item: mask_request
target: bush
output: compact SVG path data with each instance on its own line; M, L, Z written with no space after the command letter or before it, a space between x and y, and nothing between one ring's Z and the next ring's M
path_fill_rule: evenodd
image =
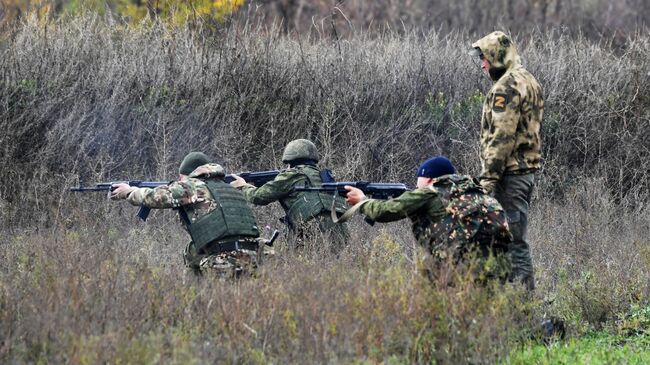
M433 286L415 268L399 243L384 235L367 244L350 246L336 261L323 246L298 256L284 250L278 259L267 263L259 277L229 285L206 278L198 280L183 271L178 254L167 254L164 249L151 256L141 249L151 245L160 246L164 231L145 237L132 230L116 232L111 227L100 231L81 229L53 232L45 242L40 235L15 236L3 253L4 266L0 278L0 329L5 335L1 357L4 361L97 363L102 362L148 363L152 362L309 363L365 361L375 363L389 360L400 363L463 362L489 362L512 341L520 337L520 309L526 307L513 289L491 295L458 273L448 272L452 285L445 281ZM160 262L147 262L148 255ZM170 266L160 265L167 260L174 263ZM134 234L140 235L135 246Z
M273 36L251 27L214 37L189 30L157 24L127 29L89 16L53 24L29 22L18 29L2 51L0 98L5 106L0 121L4 133L0 140L3 156L0 195L10 209L4 214L11 224L34 220L29 211L42 212L56 206L69 210L64 190L81 176L84 180L138 178L171 179L184 153L200 149L216 157L229 170L279 168L282 149L289 140L300 137L312 138L321 149L324 164L333 168L340 178L411 181L415 167L429 155L448 154L463 172L476 173L481 96L490 84L465 52L472 40L457 34L444 37L432 33L422 37L388 34L372 41L361 36L338 42L295 39ZM546 116L543 128L545 165L539 187L559 197L582 176L601 176L616 200L647 201L650 153L644 146L650 129L646 128L650 100L641 91L650 87L647 75L650 37L633 38L622 55L608 48L606 43L595 44L581 38L538 34L535 39L519 45L524 62L545 88ZM60 212L49 212L48 217L61 217Z
M182 156L192 150L204 150L231 171L278 168L283 145L295 138L312 138L320 148L324 165L334 169L339 178L412 182L414 169L426 156L448 154L462 172L477 174L479 111L489 83L465 53L472 39L461 34L355 36L339 41L281 37L249 24L216 35L156 23L134 27L115 25L112 20L86 16L53 23L26 22L4 41L1 53L0 215L3 238L0 253L0 359L4 362L95 362L362 363L492 363L504 357L513 346L535 335L534 327L542 316L558 315L567 320L571 334L578 336L595 329L614 330L623 335L644 332L650 287L647 272L650 264L648 193L648 96L649 36L631 37L623 49L562 33L540 34L518 44L526 66L538 77L545 90L544 165L532 206L530 233L539 294L529 299L512 287L477 288L471 279L444 270L453 281L428 282L417 272L417 249L406 222L386 225L383 235L355 220L350 245L338 259L327 252L326 243L314 239L308 252L298 254L282 251L256 278L231 285L187 276L179 258L186 236L169 222L176 219L171 212L155 212L146 225L134 223L132 207L113 203L100 196L71 196L66 190L81 178L88 182L132 178L173 180ZM277 227L278 206L259 209L260 227Z

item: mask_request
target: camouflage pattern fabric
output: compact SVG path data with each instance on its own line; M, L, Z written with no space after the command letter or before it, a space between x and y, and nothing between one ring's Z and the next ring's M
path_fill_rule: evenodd
M223 178L225 175L224 169L218 164L208 164L199 167L190 174L186 180L169 182L171 184L152 188L140 188L130 193L126 200L133 205L138 206L144 206L155 209L165 209L176 208L186 205L194 205L197 217L198 218L210 212L216 208L216 203L212 197L205 183L202 179L215 178Z
M507 252L507 246L512 240L505 211L495 198L488 195L478 182L468 176L454 175L448 175L435 179L430 189L436 191L446 208L447 215L431 227L431 236L432 252L440 252L444 254L444 248L452 248L451 252L462 255L470 249L477 242L481 249L492 248L503 252ZM485 250L484 255L490 254Z
M163 209L178 208L182 206L191 206L192 216L187 218L197 220L216 209L219 205L212 196L204 180L212 178L223 178L225 174L224 170L219 164L207 164L199 167L189 174L185 180L171 182L167 185L154 188L139 188L130 193L126 199L131 205L142 206L157 209ZM184 253L185 265L198 273L203 273L225 278L239 277L243 274L249 274L254 271L258 264L258 256L257 252L245 250L225 252L215 255L198 255L192 242L187 247Z
M319 171L316 167L309 165L299 165L283 171L277 175L275 179L258 188L251 185L247 185L241 188L246 200L255 205L267 205L278 200L286 214L297 204L303 203L300 200L312 199L314 192L296 192L292 190L296 186L304 186L308 181L307 173L303 170L312 169L310 175ZM329 238L333 245L334 252L344 246L349 235L345 224L336 224L330 219L329 205L323 213L308 222L291 222L290 228L294 235L290 239L296 247L301 247L301 240L315 230L320 234ZM342 198L337 196L339 205L345 206L345 202ZM317 228L312 226L317 222Z
M431 227L434 223L442 220L447 214L445 208L439 196L438 192L429 188L421 188L406 192L396 198L388 200L381 200L369 199L364 201L360 209L361 213L365 215L370 222L390 222L408 218L411 220L413 233L417 241L424 247L430 247L429 242L431 238Z
M453 175L446 175L434 180L434 185L404 193L400 197L386 201L370 199L365 201L360 210L370 221L389 222L408 217L412 222L412 230L419 243L433 255L434 261L439 262L453 254L454 262L459 262L470 252L476 252L479 257L486 258L494 253L499 254L507 249L507 244L511 239L505 214L498 202L486 194L483 188L469 176ZM502 278L510 268L502 259L496 275Z
M244 250L224 252L218 254L202 255L198 255L192 242L187 247L183 255L186 266L191 269L197 274L222 279L232 279L255 275L256 271L262 260L264 253L250 250ZM264 248L264 245L259 246Z
M541 87L537 81L521 64L515 46L503 32L493 32L472 45L475 49L479 47L483 55L490 63L492 78L498 77L486 97L483 106L480 137L482 171L480 175L481 184L491 193L494 189L496 184L503 174L524 174L539 170L541 162L541 146L540 129L543 115L544 103Z

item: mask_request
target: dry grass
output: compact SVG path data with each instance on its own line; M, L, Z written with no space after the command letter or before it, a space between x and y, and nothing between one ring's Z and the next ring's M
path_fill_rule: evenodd
M533 206L531 236L539 289L536 299L521 302L521 294L512 288L480 289L460 275L453 284L425 282L415 268L417 250L405 222L372 228L356 220L350 247L338 259L331 256L318 238L303 256L285 252L263 269L259 278L234 285L195 279L185 273L180 253L186 240L172 213L156 212L147 224L135 223L134 210L96 196L73 196L65 191L80 176L92 181L130 178L173 179L179 159L189 150L205 150L231 170L277 168L283 145L295 137L311 137L321 148L325 163L342 177L411 182L414 169L423 158L440 153L448 154L466 172L477 173L478 118L487 80L465 54L471 39L461 35L386 35L369 39L361 35L337 42L275 37L259 28L240 28L217 36L156 24L127 29L96 18L80 17L65 23L26 23L5 40L0 55L0 218L3 222L0 249L0 354L1 362L140 363L354 363L492 363L516 343L531 336L531 327L543 314L563 316L575 336L595 327L616 329L634 305L648 305L650 257L648 194L650 175L648 78L650 41L647 35L630 38L623 49L612 50L606 39L598 43L561 34L540 34L519 45L524 61L545 88L544 154L546 159ZM278 227L279 207L260 209L259 218L263 226Z
M336 260L322 246L298 256L287 252L265 266L258 278L231 284L205 278L198 280L183 270L178 253L182 246L176 242L168 253L164 248L150 255L150 248L165 246L158 237L175 236L171 229L130 228L122 230L107 228L99 232L85 229L55 230L43 241L43 234L15 235L2 253L3 262L9 263L2 273L1 309L2 356L6 361L94 363L101 362L184 362L188 359L202 363L348 363L352 361L380 362L391 358L401 363L460 362L480 362L493 360L509 343L525 335L520 312L522 307L512 289L489 298L488 291L476 287L462 276L453 280L454 286L440 283L432 285L419 274L399 244L382 233L369 243L359 239Z
M174 177L179 159L189 150L204 150L231 170L278 168L282 147L296 137L310 137L320 146L325 164L335 169L340 177L409 181L416 166L427 156L443 153L450 156L463 171L477 173L478 133L482 95L490 84L465 52L472 40L459 35L387 36L368 40L361 36L338 42L299 40L272 36L257 28L237 29L218 36L158 25L126 28L87 16L62 23L27 23L7 39L0 59L2 114L0 197L7 205L4 216L8 223L32 218L11 208L26 202L39 212L57 207L69 209L66 200L59 204L64 188L80 176L87 180L135 177L163 179ZM602 177L616 199L647 200L650 153L645 143L650 136L647 90L650 86L650 39L645 35L630 39L623 51L610 50L606 39L598 43L557 34L538 34L535 39L519 45L525 64L542 82L547 105L544 126L544 154L546 162L540 184L543 191L561 198L568 186L584 176Z

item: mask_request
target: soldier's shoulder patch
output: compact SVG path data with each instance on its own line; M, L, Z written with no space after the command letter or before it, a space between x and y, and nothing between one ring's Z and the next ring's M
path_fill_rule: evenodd
M492 106L492 110L496 112L504 112L506 109L506 107L510 101L510 97L508 94L504 93L495 93L493 102Z

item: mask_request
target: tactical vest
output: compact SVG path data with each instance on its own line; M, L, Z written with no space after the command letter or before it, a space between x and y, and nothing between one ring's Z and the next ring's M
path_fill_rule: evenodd
M432 249L448 247L463 251L470 249L470 245L478 243L483 246L490 246L505 251L507 243L512 239L509 231L505 213L500 204L492 197L487 194L477 181L468 176L458 175L448 175L434 182L431 188L437 192L443 204L446 208L447 214L441 221L433 224L431 230Z
M343 199L337 195L335 197L329 194L314 192L297 192L296 201L289 207L285 207L288 222L291 227L298 223L305 222L319 215L324 215L329 216L333 199L335 203L335 210L340 213L344 213L347 208ZM315 167L306 165L294 167L298 172L306 177L306 187L320 187L323 182L321 175L321 171Z
M250 237L255 238L259 237L259 232L254 214L241 193L230 185L220 180L211 179L204 181L214 200L215 208L195 221L187 217L193 217L194 209L191 205L183 206L180 210L181 218L185 223L198 253L211 242L220 241L230 238Z

